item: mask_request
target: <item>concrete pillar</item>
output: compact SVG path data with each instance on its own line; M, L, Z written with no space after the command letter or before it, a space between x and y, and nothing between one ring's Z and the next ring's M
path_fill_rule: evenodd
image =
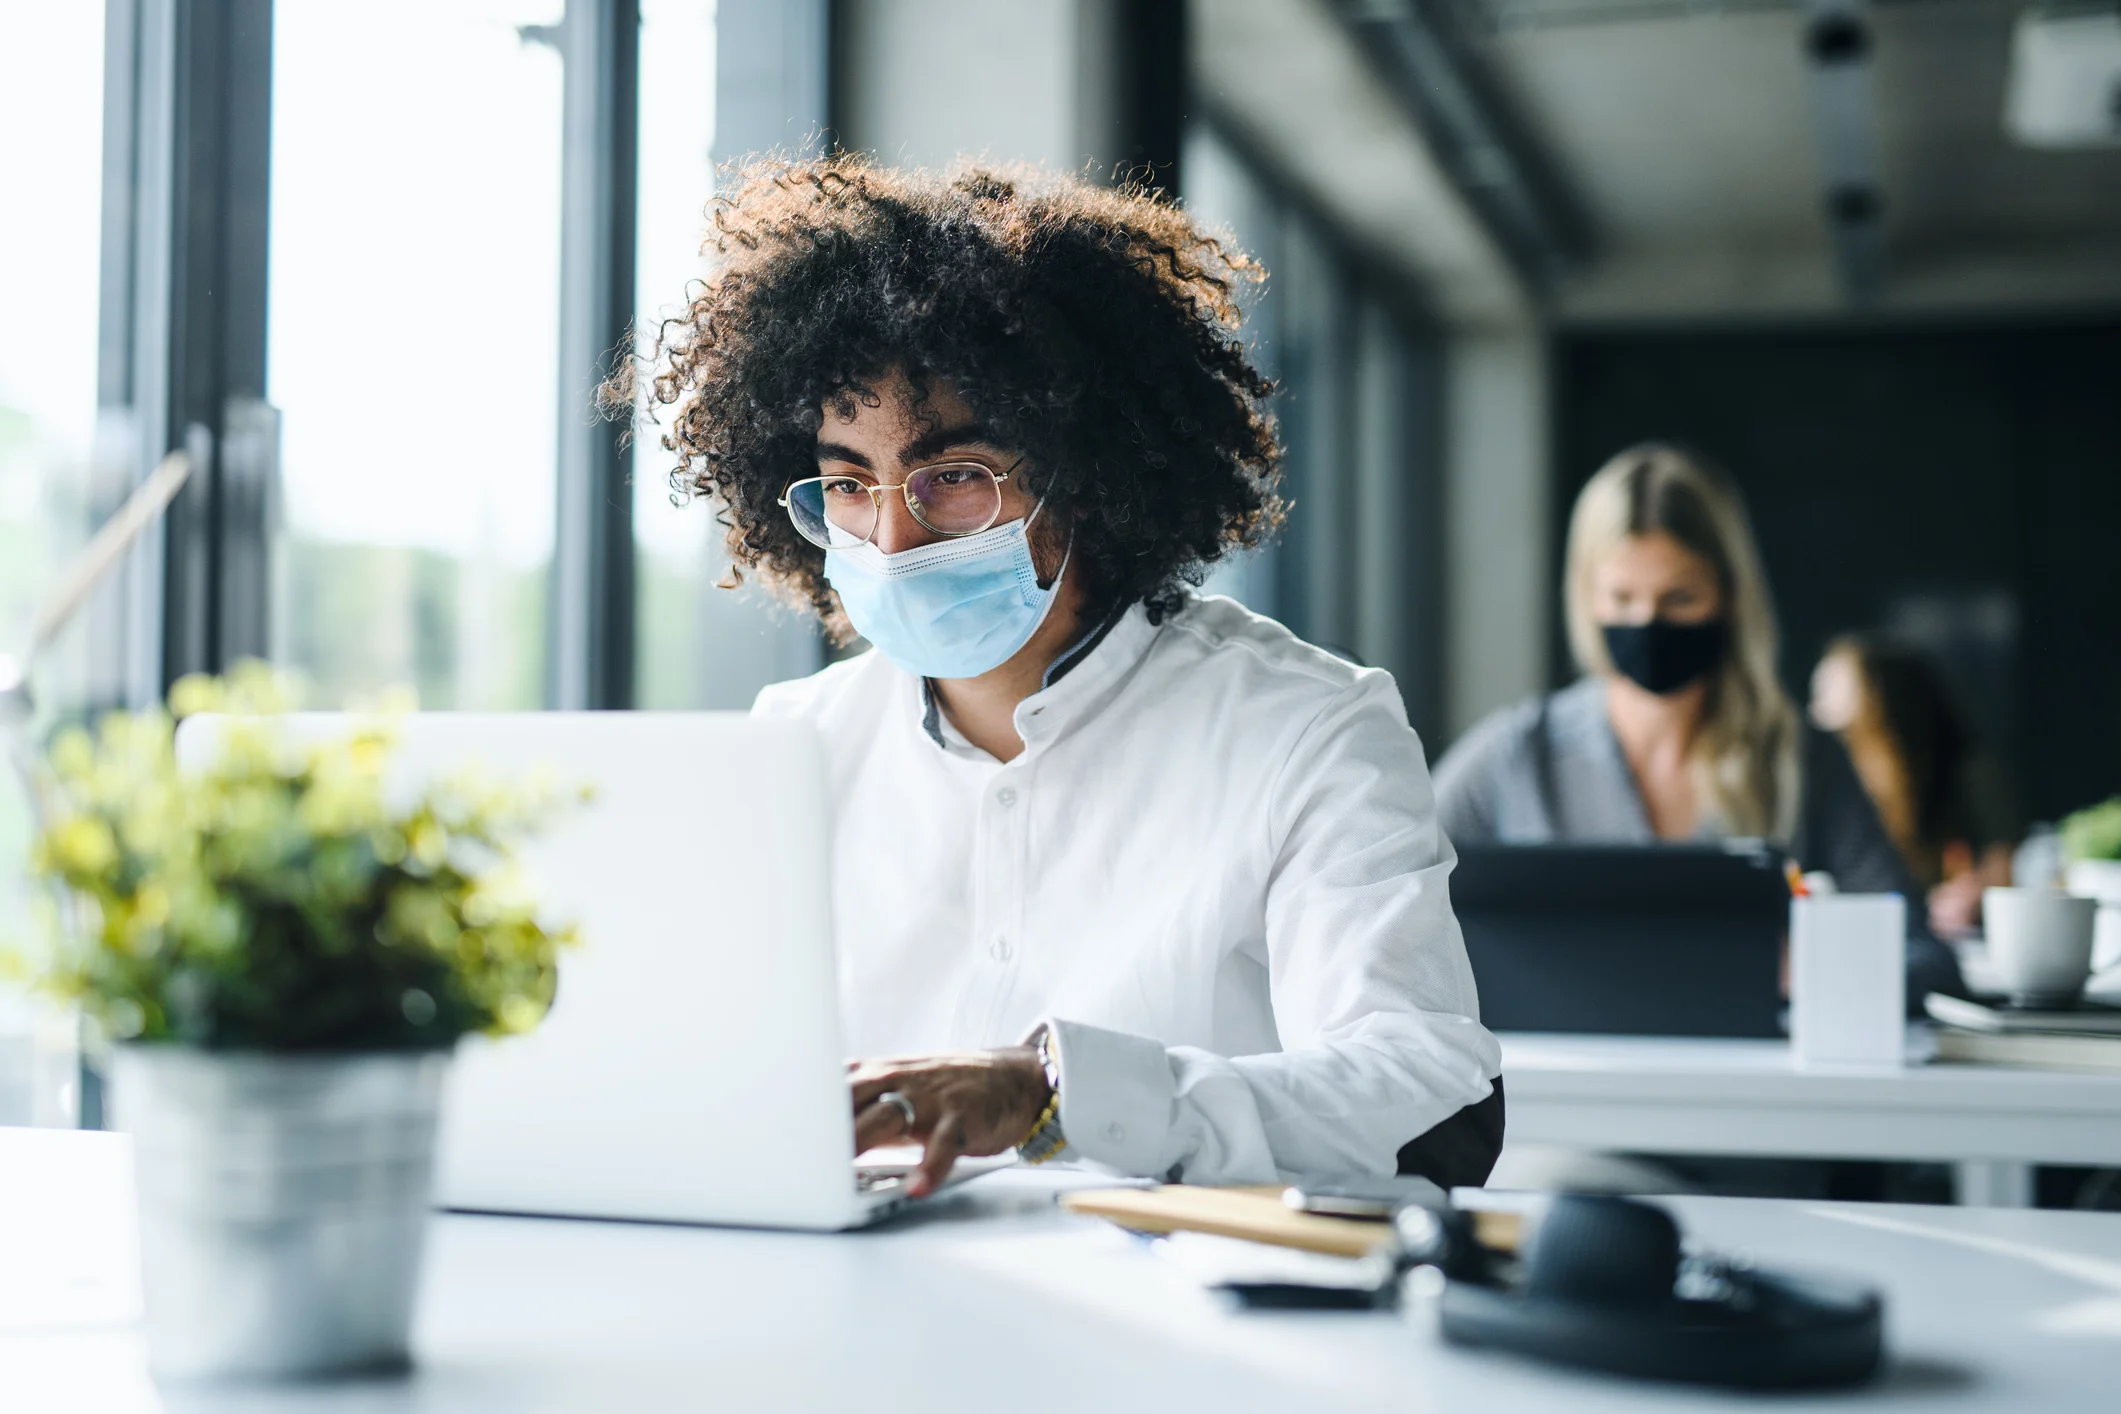
M1545 338L1535 325L1453 331L1445 340L1445 453L1447 708L1448 737L1454 738L1493 709L1548 687L1549 647L1554 616L1552 521Z
M1093 155L1081 151L1083 85L1078 65L1079 19L1075 0L844 0L837 17L834 122L844 147L873 153L884 165L944 168L962 155L998 163L1028 161L1073 171Z

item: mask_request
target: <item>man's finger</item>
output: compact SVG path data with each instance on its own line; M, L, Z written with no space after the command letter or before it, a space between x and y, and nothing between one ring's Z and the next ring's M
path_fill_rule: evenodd
M905 1143L914 1137L903 1113L896 1104L872 1102L857 1112L855 1128L855 1147L858 1154L889 1144Z
M879 1068L873 1071L851 1077L850 1082L854 1110L858 1113L870 1106L884 1093L895 1089L904 1090L907 1073L895 1068Z
M931 1128L927 1137L923 1155L908 1184L908 1196L921 1197L933 1193L945 1181L955 1162L964 1150L963 1126L955 1111L945 1113Z

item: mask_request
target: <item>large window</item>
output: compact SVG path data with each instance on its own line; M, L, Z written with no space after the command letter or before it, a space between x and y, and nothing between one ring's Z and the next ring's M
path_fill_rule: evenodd
M102 66L101 7L96 5L22 6L0 8L0 133L15 135L0 145L0 196L10 215L0 221L0 654L21 652L36 604L62 559L81 541L97 395L97 324Z
M556 465L565 419L593 416L585 391L561 403L565 83L561 0L397 0L351 9L317 0L284 0L275 8L267 396L282 414L282 486L273 595L274 657L307 673L323 703L409 681L428 707L503 709L546 705L552 680ZM806 671L816 662L814 637L758 597L716 589L727 568L710 508L672 503L668 458L650 434L631 452L636 705L743 707L762 683ZM687 282L699 277L717 117L717 7L712 0L642 0L639 9L636 307L644 326L682 306Z
M473 709L536 707L544 700L548 578L555 502L562 69L553 41L562 0L375 0L352 8L324 0L285 0L275 12L267 392L282 414L282 507L274 590L274 656L310 675L323 704L393 683L415 684L425 706Z
M186 0L0 4L0 655L19 656L35 608L90 529L170 447L193 452L193 483L37 670L40 736L58 716L153 698L172 676L260 650L305 674L323 706L409 682L428 707L745 706L763 683L815 667L816 633L753 595L716 590L727 567L710 507L670 503L667 455L646 438L621 491L605 450L582 454L592 407L589 369L628 316L678 306L697 277L721 95L733 91L746 146L798 145L823 126L825 0ZM46 1024L0 979L0 1123L65 1122L78 1092L93 1123L95 1089L79 1091L66 1017ZM0 767L0 943L23 936L28 801ZM604 652L626 622L632 668Z
M0 293L0 654L22 654L33 615L57 568L85 539L96 422L103 35L100 3L0 6L0 136ZM62 1082L41 1083L32 1012L12 986L0 981L0 1125L47 1121L66 1098ZM26 801L10 768L0 759L0 943L23 932L24 884L21 868L30 822ZM33 680L44 709L36 731L77 702L85 644L78 624L38 666Z

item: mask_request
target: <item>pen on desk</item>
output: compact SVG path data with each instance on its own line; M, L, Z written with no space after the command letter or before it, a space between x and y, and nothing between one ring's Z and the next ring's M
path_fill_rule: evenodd
M1793 898L1805 898L1810 896L1812 891L1806 881L1799 865L1794 859L1785 859L1785 876Z

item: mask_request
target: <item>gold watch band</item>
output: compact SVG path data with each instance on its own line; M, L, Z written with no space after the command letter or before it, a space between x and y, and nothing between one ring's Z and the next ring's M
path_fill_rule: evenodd
M1066 1147L1066 1139L1060 1121L1061 1089L1060 1067L1050 1028L1041 1027L1033 1041L1049 1087L1049 1098L1041 1113L1017 1148L1020 1161L1034 1165L1048 1161Z

